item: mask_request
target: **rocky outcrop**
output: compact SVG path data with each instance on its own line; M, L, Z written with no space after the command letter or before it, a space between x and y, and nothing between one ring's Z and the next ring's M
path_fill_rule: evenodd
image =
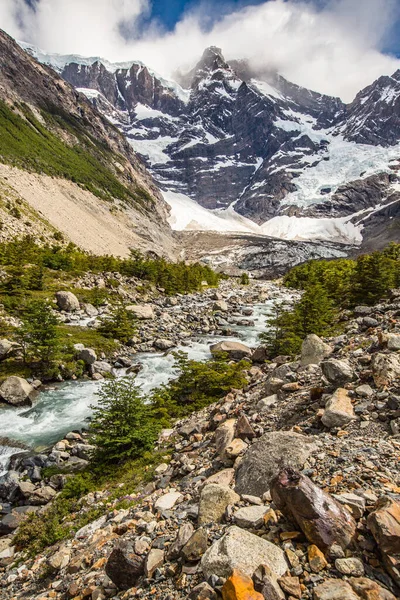
M12 376L4 380L0 387L0 398L4 401L14 406L31 405L37 396L37 391L24 379L16 376Z
M292 432L272 432L264 435L253 444L246 453L239 465L236 475L236 491L240 494L250 494L261 498L269 489L271 481L283 464L292 466L296 468L302 468L307 459L315 448L313 441L308 437Z

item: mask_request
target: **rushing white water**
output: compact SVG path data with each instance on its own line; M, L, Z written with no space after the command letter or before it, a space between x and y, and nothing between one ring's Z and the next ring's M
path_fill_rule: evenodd
M11 440L17 440L37 449L54 443L63 437L70 430L84 428L91 416L91 406L97 404L97 394L103 382L86 381L66 383L41 393L38 400L33 407L1 407L0 412L0 435ZM228 325L235 333L234 337L204 336L196 341L191 341L188 346L179 346L176 350L186 352L189 358L201 361L210 357L209 345L222 339L227 340L240 341L250 346L257 346L259 334L265 330L265 323L273 303L269 301L264 304L252 306L254 313L250 318L241 316L238 320L247 318L255 323L249 326L237 325ZM174 356L170 354L145 354L137 355L136 359L143 367L135 379L135 383L145 395L177 375ZM5 470L10 456L16 452L15 448L8 446L0 446L0 473Z

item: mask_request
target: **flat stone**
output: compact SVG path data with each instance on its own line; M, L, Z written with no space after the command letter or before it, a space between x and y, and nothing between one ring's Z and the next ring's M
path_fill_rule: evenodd
M180 492L174 491L176 492L170 492L161 496L156 500L155 505L155 509L161 511L165 510L169 510L173 508L177 502L183 501L183 496Z
M146 577L151 578L156 570L162 566L164 562L164 550L154 548L150 550L150 551L145 560L144 569Z
M244 507L235 512L234 517L234 521L239 527L246 528L256 528L260 527L263 523L264 517L267 512L270 509L266 506L254 505L252 506Z
M366 505L366 501L362 496L348 492L340 494L333 494L334 498L344 505L348 507L351 513L355 519L361 519L365 511Z
M234 479L235 474L235 470L232 468L228 468L217 472L209 477L204 481L203 485L207 485L213 483L218 484L224 486L230 486Z
M215 542L207 551L204 555L201 562L202 569L206 579L213 575L226 578L230 576L233 569L237 569L250 577L259 566L266 564L276 576L281 576L285 574L288 568L283 551L277 546L247 531L236 526L232 526L226 532L222 538Z
M337 579L329 579L314 588L314 600L360 600L360 598L353 590L349 583L343 580Z
M151 320L155 318L155 314L152 306L147 304L142 305L130 305L126 306L126 310L132 313L137 319L142 320Z
M400 503L387 496L384 496L378 500L374 511L368 515L367 523L381 551L386 554L400 554Z
M223 341L210 346L210 351L212 355L224 353L228 354L229 358L235 360L239 360L247 358L250 358L253 352L251 348L239 342L235 342Z
M318 573L327 567L328 563L323 553L315 544L311 544L308 548L307 553L308 551L308 560L310 564L311 569L314 573Z

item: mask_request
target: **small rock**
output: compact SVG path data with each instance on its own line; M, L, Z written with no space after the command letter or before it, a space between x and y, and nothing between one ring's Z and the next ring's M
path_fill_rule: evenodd
M314 543L308 547L308 560L310 564L311 569L314 573L318 573L327 567L328 563L324 555Z
M173 508L177 502L181 502L183 500L183 496L180 492L174 491L176 492L170 492L161 496L156 500L155 505L155 509L159 511L169 510Z
M243 573L236 569L234 569L231 576L227 579L222 588L222 596L223 600L264 600L264 596L262 594L255 591L252 579Z
M324 375L328 381L337 387L342 386L350 382L354 379L354 373L348 362L343 360L331 359L321 362L321 368Z
M350 396L348 394L347 390L342 388L338 388L328 401L326 404L324 413L321 420L325 426L330 428L337 427L341 427L347 424L356 418Z
M314 588L314 600L360 600L359 596L355 593L349 583L343 580L337 579L329 579Z
M200 525L203 524L210 523L221 522L224 516L227 506L236 504L240 499L239 495L234 492L231 488L216 484L209 484L202 489L199 506L199 515L198 520Z
M361 560L355 557L348 558L339 558L335 560L335 567L340 573L344 575L350 576L360 577L364 575L364 566Z
M333 353L333 348L327 344L322 341L318 336L314 334L309 334L305 339L302 344L301 353L301 365L304 366L311 364L320 364L322 360L328 356Z
M208 538L207 533L203 528L199 528L199 529L195 531L187 542L182 549L181 553L184 558L189 562L193 562L197 561L203 556L207 549Z
M268 507L264 506L253 505L253 506L244 507L235 512L234 516L234 520L236 524L240 527L247 528L256 528L261 527L264 521L264 517L268 510Z
M164 550L154 548L150 550L145 561L144 569L146 577L151 578L156 570L162 566L164 562Z

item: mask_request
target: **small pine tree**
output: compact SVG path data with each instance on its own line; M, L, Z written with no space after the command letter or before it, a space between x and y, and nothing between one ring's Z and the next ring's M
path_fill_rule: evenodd
M47 301L41 300L33 300L28 303L25 308L22 320L22 325L19 329L17 335L17 340L22 346L25 364L37 363L37 369L45 374L49 371L58 357L60 349L60 345L57 327L59 322L57 316L53 314L51 306Z
M240 282L243 285L248 285L250 281L249 276L247 273L244 273L241 275Z
M146 404L144 399L140 395L138 390L134 385L134 380L128 376L120 379L107 381L98 393L99 399L98 405L93 407L93 416L90 426L91 441L96 447L93 457L94 466L101 466L120 463L128 459L133 459L142 456L144 452L151 450L161 428L161 424L155 418L150 404Z
M126 344L134 335L136 331L135 320L134 314L121 305L117 305L112 310L108 317L104 318L98 330L100 333L106 337L116 339Z

